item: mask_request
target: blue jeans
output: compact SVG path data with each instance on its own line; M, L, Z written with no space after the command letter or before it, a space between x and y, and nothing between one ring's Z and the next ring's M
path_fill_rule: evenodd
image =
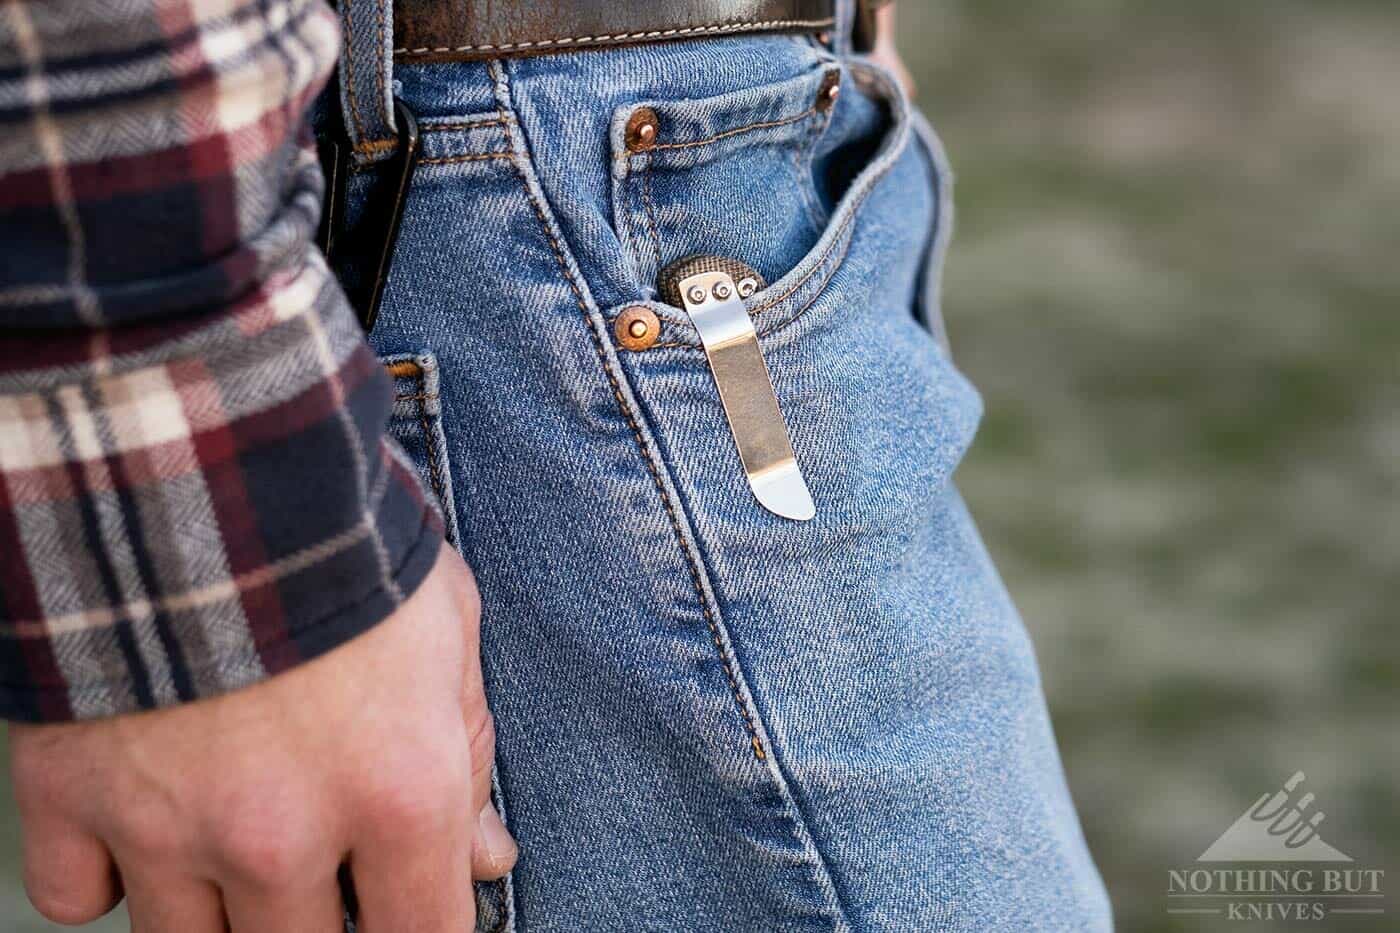
M498 801L522 851L509 881L480 887L481 928L532 931L1104 930L1110 911L1064 783L1030 642L950 478L978 425L981 402L943 346L936 292L949 229L949 179L938 143L886 74L859 59L837 59L808 37L763 36L678 42L480 63L398 65L394 87L422 124L423 149L373 342L399 376L395 430L437 498L482 590L484 673L498 732ZM813 521L789 521L765 511L750 493L699 337L685 312L658 299L659 268L695 252L744 260L769 283L747 301L798 461L817 505ZM617 314L640 303L658 316L660 336L647 350L627 350L614 330ZM661 131L653 150L629 152L627 121L642 104L656 111ZM827 71L840 68L843 92L831 110L816 106ZM352 220L371 175L351 181Z

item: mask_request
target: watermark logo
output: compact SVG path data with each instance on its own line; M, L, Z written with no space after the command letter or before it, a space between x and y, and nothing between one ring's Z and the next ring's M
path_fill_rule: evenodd
M1292 797L1306 778L1302 771L1295 773L1276 793L1264 795L1229 827L1196 861L1204 862L1241 861L1329 861L1352 862L1351 858L1322 840L1317 829L1326 817L1323 811L1307 812L1316 797L1312 792L1305 793L1295 802Z
M1277 792L1265 793L1198 857L1196 867L1168 870L1168 913L1234 920L1312 921L1334 917L1383 915L1383 870L1357 867L1352 858L1320 837L1319 828L1326 818L1324 811L1313 809L1315 794L1301 790L1306 777L1302 771L1294 773ZM1220 863L1236 863L1225 868Z

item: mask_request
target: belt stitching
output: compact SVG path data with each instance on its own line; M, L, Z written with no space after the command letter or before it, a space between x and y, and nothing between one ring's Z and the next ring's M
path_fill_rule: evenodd
M393 54L419 54L488 51L503 52L518 50L597 44L625 40L667 38L691 35L718 34L766 29L805 28L819 28L833 25L834 17L814 20L775 20L748 22L735 22L661 30L593 36L571 37L514 43L467 45L452 47L438 47L394 48Z

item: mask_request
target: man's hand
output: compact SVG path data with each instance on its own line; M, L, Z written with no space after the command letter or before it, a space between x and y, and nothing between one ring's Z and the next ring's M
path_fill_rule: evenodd
M135 933L271 933L275 931L337 931L343 923L336 869L348 860L359 900L361 929L367 932L470 930L475 908L470 878L497 878L512 868L517 850L489 802L494 736L482 684L479 654L479 599L471 573L452 548L444 546L433 571L404 606L373 630L314 661L251 688L187 706L84 723L11 727L11 762L15 791L24 828L25 886L39 913L59 923L85 923L109 911L125 894Z

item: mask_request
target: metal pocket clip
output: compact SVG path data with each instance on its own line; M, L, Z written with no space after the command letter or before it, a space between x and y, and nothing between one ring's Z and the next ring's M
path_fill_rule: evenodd
M815 517L815 505L795 457L776 395L759 344L755 329L731 275L722 271L704 271L679 281L679 294L703 344L729 425L752 492L764 508L781 517L802 521Z

